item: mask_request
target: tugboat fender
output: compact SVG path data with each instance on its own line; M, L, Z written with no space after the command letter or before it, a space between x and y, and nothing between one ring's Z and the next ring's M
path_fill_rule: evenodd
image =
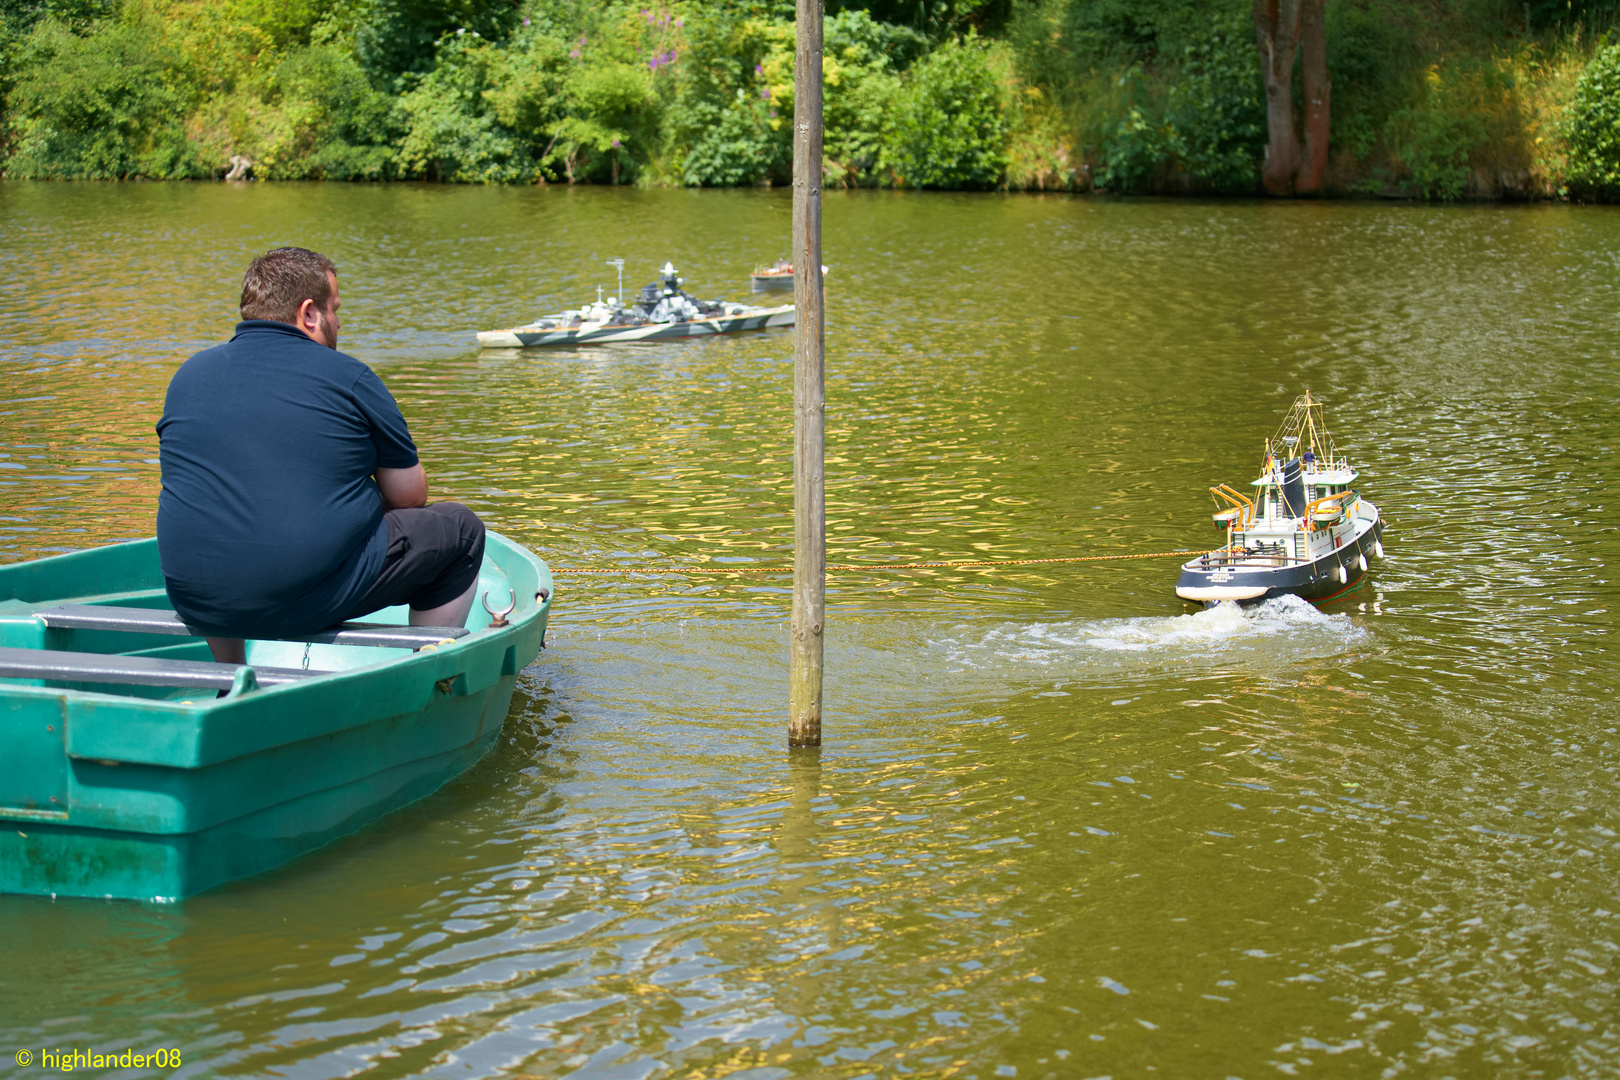
M1225 600L1235 601L1252 600L1262 597L1268 590L1266 586L1180 586L1176 591L1179 598L1213 604Z
M1363 572L1367 571L1368 567L1368 562L1365 554L1358 556L1358 561L1359 569Z

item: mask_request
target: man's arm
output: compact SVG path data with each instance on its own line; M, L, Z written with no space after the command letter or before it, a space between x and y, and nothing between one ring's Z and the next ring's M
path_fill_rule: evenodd
M421 507L427 504L428 484L423 466L419 463L409 468L399 469L377 468L375 478L383 497L385 509L393 509Z

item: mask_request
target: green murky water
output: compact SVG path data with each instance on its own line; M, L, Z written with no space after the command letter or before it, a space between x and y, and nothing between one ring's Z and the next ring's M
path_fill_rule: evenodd
M30 1077L9 1048L181 1049L186 1076L649 1076L1613 1076L1620 1053L1620 873L1615 625L1620 215L1606 209L1223 204L866 193L829 196L829 530L836 563L1160 551L1213 542L1205 486L1248 479L1264 437L1308 384L1391 524L1370 584L1319 611L1296 603L1198 613L1173 597L1174 560L991 571L839 572L829 586L827 745L818 760L785 753L786 578L564 577L548 649L524 677L498 751L439 795L298 863L170 907L0 897L0 1077ZM636 285L672 258L700 296L741 296L750 266L786 253L786 193L330 186L0 184L0 558L19 559L151 533L158 479L152 426L176 364L230 332L240 271L250 254L289 241L328 251L343 269L345 348L376 364L411 419L437 496L459 498L560 567L784 562L791 541L790 334L530 354L477 351L470 334L594 296L622 255Z

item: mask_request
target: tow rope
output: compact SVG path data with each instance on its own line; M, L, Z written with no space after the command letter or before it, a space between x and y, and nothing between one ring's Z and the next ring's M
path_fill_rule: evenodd
M880 564L834 564L824 567L828 571L879 571L934 568L991 568L1029 565L1160 558L1203 554L1198 551L1173 551L1154 553L1061 557L973 562L965 561L925 562ZM552 574L607 574L674 573L715 574L754 573L793 574L794 567L727 567L705 566L669 567L641 567L628 566L609 568L559 568L551 570Z

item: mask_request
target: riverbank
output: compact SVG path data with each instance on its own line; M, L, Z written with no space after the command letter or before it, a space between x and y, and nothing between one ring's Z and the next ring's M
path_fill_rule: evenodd
M788 182L794 27L780 5L732 3L578 6L558 0L440 6L362 3L262 5L258 0L111 0L74 6L23 5L4 19L0 160L8 178L436 180L463 183L758 187ZM826 27L826 170L828 186L1236 194L1256 194L1268 123L1253 25L1243 0L1125 3L1114 0L1007 0L998 4L948 3L911 24L883 5L831 12ZM1604 6L1481 0L1346 2L1325 9L1332 130L1324 194L1447 200L1606 198L1620 185L1620 149L1607 134L1620 110L1620 47L1610 46Z

